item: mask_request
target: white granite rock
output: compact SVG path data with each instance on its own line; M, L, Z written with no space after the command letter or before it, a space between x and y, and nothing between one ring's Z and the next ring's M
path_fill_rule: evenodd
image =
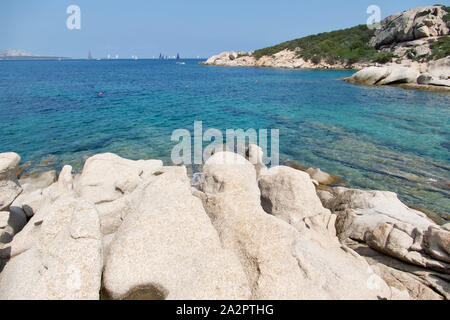
M1 153L0 156L0 211L8 209L11 204L17 197L22 191L22 189L17 179L17 166L20 161L20 157L18 154L10 152L11 153Z
M122 158L114 154L108 153L93 156L86 161L82 173L77 180L75 186L76 194L82 198L95 204L100 216L102 233L107 234L114 233L117 229L126 213L130 211L129 207L137 203L138 199L131 201L127 198L133 198L136 194L132 195L133 191L144 182L146 177L152 174L163 166L162 161L158 160L144 160L134 161Z
M342 250L341 245L326 232L322 234L312 229L304 228L303 234L283 220L268 214L261 207L259 198L260 194L256 186L256 172L252 165L243 158L229 153L222 154L217 153L204 164L202 179L202 192L198 192L198 196L202 198L205 208L218 232L223 246L235 252L245 270L253 299L375 299L379 297L390 297L390 290L381 278L372 275L368 264L351 251ZM375 285L370 285L372 279ZM229 160L223 163L223 159ZM278 203L278 199L273 200Z
M334 226L335 218L331 217L330 211L324 208L316 193L316 190L310 177L307 173L288 167L280 166L270 168L266 173L259 178L258 183L261 193L261 204L265 211L285 221L301 231L305 226L305 221L314 221L324 219L324 224L320 226L324 229L331 228L331 233L335 235Z
M429 219L424 213L409 208L400 201L395 193L382 191L366 191L339 187L331 189L332 197L327 196L323 201L324 205L338 216L336 226L340 239L344 240L348 238L366 243L371 247L379 251L407 262L431 269L443 272L450 272L447 253L442 250L449 233ZM426 242L432 244L427 247ZM431 251L433 258L429 257Z
M110 245L104 272L104 286L109 295L114 299L135 298L139 295L151 299L249 299L250 293L243 270L233 252L222 249L217 233L203 208L200 200L192 195L185 167L164 167L159 175L153 177L146 186L137 209L129 214L119 228Z
M376 30L375 34L370 43L377 48L395 43L409 41L432 36L434 37L448 34L449 30L446 23L443 18L448 13L440 6L427 6L413 9L389 16L381 22L381 28Z
M1 252L8 252L9 260L0 275L0 299L12 300L19 299L31 300L36 299L50 299L54 300L73 299L98 299L101 284L102 262L102 248L100 226L98 214L95 208L92 204L74 198L68 175L70 167L64 167L56 187L51 190L45 203L27 225L25 229L15 237L9 248L4 248Z

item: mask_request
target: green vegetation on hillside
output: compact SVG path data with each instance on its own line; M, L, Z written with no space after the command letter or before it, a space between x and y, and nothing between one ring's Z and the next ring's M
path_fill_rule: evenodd
M432 51L431 55L428 58L429 61L432 60L440 59L446 57L450 55L450 36L442 36L444 37L440 37L437 41L433 40L430 41L430 47ZM443 18L443 20L447 23L447 25L450 20L450 6L446 6L442 5L441 6L447 13Z
M446 22L450 21L450 6L447 6L441 5L442 7L447 13L443 18L444 21Z
M316 64L322 61L331 64L341 63L351 65L357 62L375 62L383 64L394 61L399 61L403 58L395 56L392 51L387 50L379 51L369 44L370 41L376 31L368 29L366 25L360 25L352 28L322 33L284 42L277 45L257 50L252 53L257 60L264 56L272 56L281 51L286 49L296 52L297 57ZM430 41L431 54L424 57L418 57L415 49L413 48L407 51L407 57L414 61L427 61L439 59L450 55L450 40L449 36L444 36L435 41ZM439 5L448 13L443 17L446 22L450 21L450 6Z
M317 63L323 60L328 63L333 64L339 62L351 64L362 61L387 62L391 61L393 57L391 53L379 53L368 43L374 34L374 30L370 30L366 25L362 25L354 27L305 37L281 43L275 46L257 50L253 54L256 59L266 56L271 56L287 48L292 51L297 50L297 56L313 63Z
M450 36L443 36L436 40L430 40L431 55L428 56L428 60L435 60L450 56Z

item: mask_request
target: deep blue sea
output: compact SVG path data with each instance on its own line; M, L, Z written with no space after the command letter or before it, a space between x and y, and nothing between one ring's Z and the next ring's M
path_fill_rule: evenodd
M78 172L88 156L103 152L112 152L126 158L137 159L160 158L169 166L172 147L176 144L170 141L172 130L180 128L193 129L193 122L202 120L204 129L271 128L280 130L280 151L282 164L293 161L303 166L315 166L345 179L344 185L355 188L389 190L395 192L409 205L433 215L450 219L450 94L407 90L394 87L366 87L341 82L339 78L351 75L351 71L282 70L259 68L235 68L204 66L198 65L199 60L185 60L187 65L177 65L174 60L140 60L74 61L0 61L0 152L14 151L21 155L23 165L28 173L44 170L61 168L63 164L70 164Z

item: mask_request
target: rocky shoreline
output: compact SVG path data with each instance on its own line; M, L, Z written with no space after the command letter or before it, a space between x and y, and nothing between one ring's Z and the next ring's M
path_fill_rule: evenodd
M390 65L380 67L376 66L362 69L350 77L341 79L348 82L365 85L398 85L408 89L419 89L437 91L450 92L450 57L446 57L426 64L412 63L406 66Z
M350 77L340 79L347 82L357 84L373 86L389 85L394 86L398 86L407 89L413 89L440 92L450 92L450 56L448 57L427 63L421 63L409 61L403 61L402 64L392 63L381 65L379 64L361 63L348 66L341 64L332 65L322 62L318 64L313 64L302 59L294 58L294 53L285 50L270 58L264 57L258 60L251 58L228 58L242 53L234 52L226 52L212 58L200 64L209 65L233 67L261 67L287 69L333 70L356 70L357 72ZM286 60L278 58L283 55L291 57Z
M307 172L284 166L266 168L262 163L262 150L253 144L247 151L248 158L229 152L219 152L210 157L204 165L198 183L192 185L185 167L164 166L160 160L127 160L113 154L101 154L88 158L81 173L73 175L71 166L64 166L58 177L54 171L17 179L20 156L14 153L0 153L0 289L0 299L296 299L450 299L450 225L438 226L423 213L407 207L391 192L322 187L337 178L318 169L310 168Z
M450 30L450 21L446 21L448 13L444 7L438 5L408 10L388 17L381 22L380 28L376 30L373 36L367 45L389 58L383 62L364 60L352 62L336 59L332 62L322 58L306 59L302 57L303 48L286 48L286 43L280 44L284 49L274 54L255 57L254 52L233 51L221 53L211 57L200 64L213 66L248 67L259 67L293 69L344 70L356 70L360 71L348 78L342 79L348 82L367 85L394 85L409 89L450 92L450 56L448 56L448 37ZM443 39L443 44L438 44Z
M358 63L350 66L342 64L335 64L331 65L322 61L319 65L306 61L300 58L295 58L295 53L287 50L276 54L272 57L264 57L258 60L252 57L239 57L243 52L225 52L217 56L213 56L201 65L217 66L240 67L264 67L269 68L292 69L329 70L356 70L357 72L350 77L341 79L350 83L365 85L375 86L385 85L398 86L407 89L414 89L441 92L450 92L450 56L428 63L421 63L407 60L400 63L389 63L382 65L378 63Z
M343 63L339 63L331 64L321 60L319 63L314 63L298 57L295 51L285 49L271 56L264 56L258 59L253 56L253 52L246 53L242 51L235 52L237 51L224 52L211 57L205 61L199 63L202 65L236 67L262 67L269 68L292 69L298 69L325 70L329 69L338 70L356 70L373 65L370 63L357 63L350 65Z

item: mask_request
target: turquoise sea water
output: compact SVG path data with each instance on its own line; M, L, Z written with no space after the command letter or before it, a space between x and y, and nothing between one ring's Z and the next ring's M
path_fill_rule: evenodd
M344 185L357 188L395 191L409 205L448 219L450 214L450 94L407 90L393 87L367 87L349 84L337 79L351 75L352 71L322 71L211 67L198 65L198 60L185 60L187 65L177 65L175 61L141 60L135 61L119 60L114 61L0 61L0 152L13 151L20 154L26 171L33 172L51 168L60 169L63 164L70 164L79 172L87 156L102 152L113 152L130 159L159 158L170 164L171 150L175 143L170 141L172 130L180 128L193 129L193 122L202 120L204 129L271 128L280 130L280 153L282 163L294 161L304 166L314 166L344 178Z

